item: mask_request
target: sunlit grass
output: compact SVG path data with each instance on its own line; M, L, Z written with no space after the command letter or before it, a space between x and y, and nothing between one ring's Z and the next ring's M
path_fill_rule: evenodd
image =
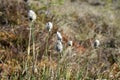
M27 15L27 11L25 8L25 4L23 3L19 3L18 5L10 3L10 1L9 0L4 3L0 7L0 12L2 12L2 8L1 7L3 5L7 12L4 13L4 15L0 13L0 17L3 15L2 17L7 19L9 24L5 24L9 27L5 27L1 28L0 37L0 79L3 80L80 80L103 79L118 79L120 74L119 45L119 16L113 21L112 22L112 27L110 27L111 25L110 19L109 19L106 11L110 11L110 14L117 14L109 7L110 5L105 6L105 9L101 10L103 13L104 11L103 16L96 15L89 13L84 14L84 16L79 16L77 12L68 14L61 13L61 11L57 12L56 7L60 6L65 4L65 0L60 0L56 1L52 0L54 2L48 3L49 7L44 4L44 0L42 4L43 4L42 7L37 5L31 4L31 9L35 10L37 14L37 19L34 23L30 22L29 21L25 16ZM57 30L61 32L63 36L63 41L62 43L64 47L63 51L60 53L55 50L55 44L57 39L56 34ZM101 43L102 43L100 47L96 49L95 50L91 44L90 40L94 40L96 38L100 39ZM50 32L46 31L45 24L49 21L53 22L53 28ZM115 44L116 48L113 48L109 47L109 43L112 38L116 40ZM67 40L70 40L69 36L70 37L71 37L73 41L73 46L67 46ZM51 10L50 14L45 14L45 10L46 12L47 10ZM70 30L74 32L70 32L72 34L69 34L69 29ZM13 5L11 10L11 8L10 4L11 4ZM111 0L108 0L109 3L111 3ZM43 12L39 12L43 9L44 11ZM13 11L17 11L15 13L15 15ZM69 37L64 37L66 35ZM21 12L25 12L26 13L21 13ZM3 19L1 18L0 22ZM54 10L50 9L54 8ZM65 38L67 38L66 42ZM83 53L82 49L84 49ZM66 8L69 7L68 5ZM19 5L22 4L22 6Z

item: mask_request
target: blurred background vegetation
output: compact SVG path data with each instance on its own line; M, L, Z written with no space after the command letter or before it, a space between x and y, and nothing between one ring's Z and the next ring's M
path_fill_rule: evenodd
M120 0L48 0L29 0L26 2L23 0L0 0L0 56L0 79L3 80L41 80L82 80L101 79L116 80L120 79L120 22ZM28 59L27 54L29 30L30 23L27 14L30 9L34 10L37 15L37 19L34 24L35 46L35 53L37 54L36 61L36 72L32 72L33 61L32 57L33 53L32 52ZM61 32L63 37L64 50L62 55L60 59L59 58L61 54L57 53L55 50L56 34L57 30ZM45 29L45 25L48 21L52 22L54 26L53 30L49 36L48 42L46 41L48 34ZM93 45L95 39L99 39L101 44L99 48L95 49ZM74 44L71 48L67 46L67 40L72 40ZM48 51L46 55L46 44L48 44Z

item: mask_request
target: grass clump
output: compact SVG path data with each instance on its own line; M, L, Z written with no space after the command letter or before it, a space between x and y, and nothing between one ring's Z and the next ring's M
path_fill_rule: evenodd
M22 1L6 0L8 1L0 0L0 18L1 16L0 23L0 55L1 53L0 60L0 79L2 80L6 79L15 80L24 80L22 79L29 80L69 80L104 79L119 79L120 69L119 54L119 23L117 21L114 21L114 14L118 14L115 11L108 13L104 11L112 11L105 6L89 5L84 2L80 1L72 1L73 2L63 0L53 1L47 2L47 7L45 4L46 1L31 1L29 6L28 4ZM63 45L63 51L59 54L55 49L55 47L57 40L56 32L61 32L62 38L61 42ZM37 18L34 22L30 22L28 18L28 12L29 8L35 11ZM45 26L47 22L52 22L53 26L49 33ZM100 39L100 47L94 48L93 44L96 39ZM77 13L77 9L76 5L78 6L82 6L82 8L79 7L79 10L83 11L83 13L79 11ZM68 41L72 40L72 46L68 46ZM105 15L108 14L113 15L112 19ZM90 9L92 12L86 11L86 7ZM98 13L98 9L101 9L101 12ZM119 15L116 19L119 19ZM64 8L66 9L64 13Z

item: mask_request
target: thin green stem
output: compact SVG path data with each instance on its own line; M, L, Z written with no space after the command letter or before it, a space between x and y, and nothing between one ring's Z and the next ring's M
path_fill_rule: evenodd
M50 36L50 31L46 39L46 55L48 55L48 45L49 47L48 43L49 41L48 40Z
M29 70L28 69L28 65L29 67L28 62L30 59L30 55L29 57L30 53L30 46L32 33L32 23L30 23L29 27L30 25L30 29L29 38L28 47L28 51L27 60L25 66L25 71Z
M28 55L30 55L30 44L32 31L32 23L30 23L30 29L29 38L28 49Z
M33 49L33 70L35 70L36 65L35 52L35 43L34 30L33 26L34 27L32 24L32 31L31 29L32 37Z

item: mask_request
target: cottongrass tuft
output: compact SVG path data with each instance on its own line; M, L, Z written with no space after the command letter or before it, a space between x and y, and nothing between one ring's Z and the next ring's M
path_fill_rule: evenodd
M100 42L97 38L94 42L94 47L97 48L100 46Z
M52 30L53 26L52 22L48 22L47 24L46 22L46 29L50 32Z
M62 43L62 37L61 33L57 31L57 40L60 40Z
M71 41L68 41L68 46L72 46L73 45L73 41L69 40Z
M56 51L61 53L63 50L63 45L61 41L59 40L57 40L56 47Z
M29 20L33 22L34 21L35 21L37 17L36 13L32 10L29 10L28 15Z

